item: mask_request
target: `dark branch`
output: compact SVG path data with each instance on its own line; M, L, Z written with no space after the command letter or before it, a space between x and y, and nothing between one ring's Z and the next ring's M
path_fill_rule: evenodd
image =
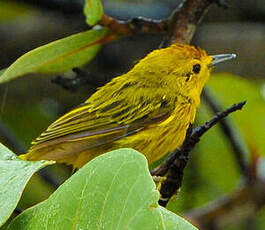
M159 202L160 205L165 206L170 198L173 196L180 187L182 183L183 173L185 167L189 158L189 153L199 141L201 136L218 122L231 113L236 111L242 109L246 102L245 101L240 103L235 104L222 112L218 112L211 120L200 126L196 128L191 131L191 128L188 129L185 141L184 142L181 147L174 151L160 167L152 172L152 175L158 176L162 176L169 172L167 178L163 184L160 191L161 195L161 198Z
M76 74L77 75L73 78L67 78L60 76L58 76L54 79L52 79L52 83L53 83L57 84L61 86L65 89L73 92L80 88L80 87L88 84L92 85L96 87L104 85L109 79L101 75L98 75L96 76L79 68L74 68L73 70Z
M168 19L157 20L141 17L131 19L126 21L120 20L104 14L98 24L102 26L107 27L111 32L120 36L129 36L134 34L145 33L159 33L167 31L167 35L160 47L165 47L175 42L190 43L192 37L195 31L196 27L199 23L208 8L212 3L216 1L219 3L223 2L223 0L207 0L199 1L189 0L185 0L183 4L179 4ZM105 81L100 78L96 77L91 74L81 70L77 68L74 69L77 74L76 78L72 79L62 78L64 77L59 76L53 80L53 84L54 83L61 85L64 89L68 90L73 91L77 90L80 86L87 84L98 86L105 84L107 82L104 77Z
M248 150L247 150L240 141L241 140L237 137L237 133L232 129L233 125L226 119L220 120L220 124L223 132L227 138L233 150L234 156L238 164L239 168L240 171L244 178L246 182L250 182L252 179L248 165L247 159L249 158ZM205 88L202 95L203 98L207 104L212 110L215 114L222 110L217 100L210 92L208 88Z
M173 43L190 43L191 40L195 32L197 26L203 17L206 13L210 5L216 1L214 0L203 0L199 1L191 0L186 0L177 7L172 13L169 19L169 25L168 32L163 42L162 41L161 47L166 47Z
M105 27L108 27L111 31L120 35L126 35L126 36L134 34L145 33L159 33L167 31L168 27L168 21L166 20L158 20L141 17L133 18L129 20L125 21L119 20L114 18L107 15L103 15L102 19L100 20L99 24Z
M165 47L175 42L186 43L190 43L197 26L203 17L210 5L215 2L224 8L227 6L223 0L186 0L173 11L169 20L153 20L142 18L137 18L127 21L121 21L105 15L102 18L99 24L107 27L113 32L119 35L126 36L138 33L159 33L169 31L161 47ZM201 136L218 122L220 121L221 125L233 148L240 169L242 173L249 182L250 178L247 164L245 160L245 151L235 138L235 134L228 123L222 119L231 113L243 107L245 102L237 104L220 113L220 108L217 103L206 98L206 100L216 114L210 121L195 129L189 128L187 134L185 141L181 147L172 153L160 167L152 172L153 175L164 175L169 172L168 176L165 182L162 186L161 192L162 198L159 204L165 206L172 195L175 194L182 184L183 172L189 158L189 153L194 146L199 142ZM243 202L247 199L251 193L251 199L256 201L255 208L265 204L264 193L265 195L264 182L261 188L256 188L257 180L255 186L251 187L248 183L242 190L230 197L226 197L220 201L216 201L212 205L187 214L188 217L195 222L200 223L201 226L214 227L221 217L230 212L236 212L238 207L246 202ZM102 85L106 82L105 78L99 79L92 75L77 69L77 78L73 79L64 79L59 77L53 81L68 89L74 90L79 86L85 84ZM246 206L253 207L251 204Z
M166 20L154 20L143 18L137 18L127 21L123 21L104 15L99 23L101 25L109 28L113 32L120 35L129 35L137 33L155 33L164 31L168 29L168 33L166 38L164 41L162 46L167 46L175 42L180 42L189 43L194 33L197 26L203 17L210 5L215 2L220 6L225 8L225 4L223 0L204 0L200 1L190 0L186 0L173 11L168 21ZM71 90L75 90L82 85L87 84L98 86L102 85L107 82L106 78L96 77L86 72L76 68L75 71L77 74L76 78L72 79L65 79L61 77L57 77L54 82L61 85L66 89ZM235 135L227 121L221 121L221 125L223 128L224 132L230 141L232 146L241 171L248 182L251 179L245 158L244 150L240 144L236 141ZM165 175L165 174L170 166L178 156L179 151L175 151L172 155L170 155L162 165L153 173L159 175ZM215 102L211 101L211 97L208 97L208 102L215 113L220 111L219 107ZM180 169L175 169L181 175L188 159L187 157L183 157L185 164L179 164ZM178 179L177 187L180 187L182 179ZM189 143L191 149L196 143ZM187 152L189 152L188 145L187 146ZM198 131L197 135L201 135ZM200 131L206 132L201 129ZM204 126L205 129L208 126Z

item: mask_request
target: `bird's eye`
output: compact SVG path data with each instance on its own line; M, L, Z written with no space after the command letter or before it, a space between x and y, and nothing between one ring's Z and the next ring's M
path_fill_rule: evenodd
M193 71L196 75L197 74L199 73L201 68L200 64L197 64L193 65Z

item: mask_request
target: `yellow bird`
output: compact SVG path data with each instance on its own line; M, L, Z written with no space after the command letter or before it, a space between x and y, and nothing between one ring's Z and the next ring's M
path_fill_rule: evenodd
M204 86L208 79L213 65L236 57L236 54L224 54L212 56L207 55L206 51L189 45L181 44L174 44L167 48L154 50L141 60L127 73L112 79L109 83L98 89L94 94L78 107L65 114L49 126L36 140L32 142L32 146L26 154L19 156L25 160L53 160L70 164L75 168L79 168L95 157L111 150L127 147L135 149L145 155L149 163L154 162L181 145L184 140L186 132L190 124L194 122L196 110L200 103L200 95Z

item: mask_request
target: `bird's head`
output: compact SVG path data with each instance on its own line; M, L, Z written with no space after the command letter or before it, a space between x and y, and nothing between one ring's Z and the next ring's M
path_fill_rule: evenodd
M208 55L205 50L184 44L174 44L169 47L155 50L142 59L134 68L133 72L138 72L138 76L143 77L145 82L148 81L152 82L159 87L164 87L169 89L173 93L178 92L186 96L190 96L199 97L202 90L209 77L211 70L215 64L237 57L235 54Z

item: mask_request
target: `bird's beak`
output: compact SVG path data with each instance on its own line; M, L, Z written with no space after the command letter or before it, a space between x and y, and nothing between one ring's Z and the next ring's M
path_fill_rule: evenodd
M212 66L218 63L222 63L221 62L236 58L236 54L220 54L218 55L213 55L211 56L213 59L209 66Z

